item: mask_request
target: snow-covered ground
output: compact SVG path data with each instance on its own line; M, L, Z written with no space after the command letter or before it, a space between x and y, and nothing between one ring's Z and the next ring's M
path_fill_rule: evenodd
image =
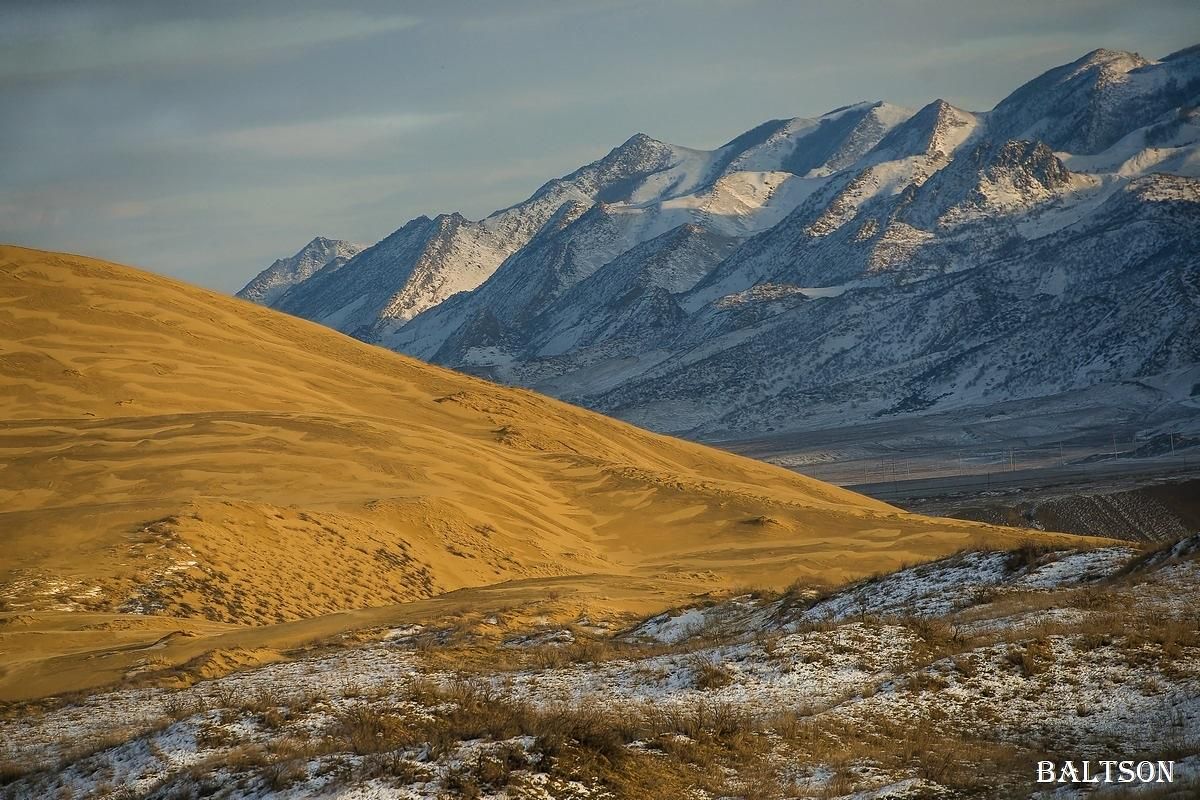
M609 638L585 620L570 628L545 627L487 642L443 644L448 638L418 626L378 632L372 643L245 671L178 690L122 688L55 707L10 708L0 719L0 791L4 798L81 797L599 798L604 797L958 797L1031 796L1037 759L1161 758L1178 761L1177 781L1191 780L1200 764L1200 539L1192 538L1147 558L1123 546L1083 552L971 552L862 582L825 597L795 592L775 598L743 596L660 614ZM457 661L428 658L435 648L462 647L505 650L505 659L463 659L459 672L433 666ZM1046 797L1075 797L1066 787Z

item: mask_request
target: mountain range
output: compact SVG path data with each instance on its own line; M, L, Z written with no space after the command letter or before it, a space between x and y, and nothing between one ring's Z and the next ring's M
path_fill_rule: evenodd
M1107 386L1117 398L1136 390L1147 423L1195 413L1200 396L1200 45L1151 61L1128 52L1097 50L1029 81L987 112L970 112L938 99L915 111L883 102L853 104L816 117L768 121L713 150L695 150L637 134L602 158L539 188L529 199L475 222L455 213L414 219L366 250L321 238L266 270L239 293L243 297L335 328L359 339L502 382L523 385L656 429L712 440L1043 398L1054 403Z

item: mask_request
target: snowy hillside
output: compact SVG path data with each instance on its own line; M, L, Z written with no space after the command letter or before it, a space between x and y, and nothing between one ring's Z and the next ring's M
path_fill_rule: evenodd
M1153 386L1200 361L1200 47L1155 60L1101 49L1029 81L987 112L971 112L937 99L916 112L884 103L858 103L821 116L765 122L712 152L669 145L639 134L601 159L543 187L528 200L475 223L456 214L416 219L342 267L277 281L292 288L252 298L378 344L499 380L526 385L659 429L715 438L997 403L1133 381ZM1186 391L1162 402L1198 404Z
M684 608L637 620L586 615L555 622L536 613L556 608L553 600L492 615L471 610L443 620L363 631L257 668L226 675L216 659L239 651L214 651L200 680L154 687L155 663L149 657L131 685L54 704L16 706L0 719L0 763L6 766L4 797L190 797L469 798L607 799L625 797L905 799L1000 797L1074 800L1086 796L1195 797L1200 775L1194 735L1200 722L1200 643L1190 611L1200 597L1200 544L1194 536L1152 552L1120 547L1081 551L968 552L821 594L805 586L783 594L701 595ZM1035 761L1059 751L1096 759L1117 753L1174 759L1172 794L1046 787L1035 783Z

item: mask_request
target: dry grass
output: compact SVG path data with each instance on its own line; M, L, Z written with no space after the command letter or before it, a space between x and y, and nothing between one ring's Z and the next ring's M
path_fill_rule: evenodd
M733 682L733 673L728 667L705 656L695 656L688 661L688 667L692 676L692 685L698 690L708 690L721 688Z
M421 729L407 721L405 716L390 709L381 709L366 705L357 705L343 711L337 716L328 736L349 751L361 755L367 755L392 751L420 742Z
M14 761L0 760L0 787L9 784L29 774L30 770L28 765L18 763Z
M1188 537L1177 537L1171 539L1140 543L1143 552L1122 566L1113 578L1117 579L1137 574L1153 566L1162 560L1167 552L1174 548L1179 542ZM1185 558L1195 558L1200 557L1200 550L1193 549Z
M1005 567L1010 572L1028 569L1038 566L1046 555L1063 549L1061 545L1054 546L1034 541L1025 541L1018 547L1007 551L1007 556L1005 560Z
M914 719L896 719L879 714L853 720L820 717L792 720L777 728L795 758L807 763L824 764L834 769L836 777L821 796L836 796L849 793L857 788L851 765L869 764L895 774L920 776L970 796L1009 796L995 793L1007 786L1019 785L1028 771L1028 758L1014 747L952 730L942 721L925 717Z
M1017 668L1024 677L1031 678L1044 673L1056 663L1052 647L1047 639L1036 639L1027 642L1022 645L1012 645L1006 652L1004 658L1007 663Z
M442 685L419 681L407 689L402 700L390 705L357 705L340 714L317 745L325 753L348 752L369 757L362 768L372 775L391 775L403 778L422 773L404 754L427 744L434 758L448 757L465 741L495 742L496 746L445 775L442 788L454 796L470 797L508 785L517 772L532 770L604 786L621 798L658 797L662 786L726 786L724 767L737 769L760 762L772 748L771 739L746 711L717 703L689 709L605 708L593 705L539 707L514 698L484 683L464 680ZM518 736L532 737L533 743L528 751L511 743ZM648 750L630 749L630 743L644 741ZM266 765L282 763L271 758Z

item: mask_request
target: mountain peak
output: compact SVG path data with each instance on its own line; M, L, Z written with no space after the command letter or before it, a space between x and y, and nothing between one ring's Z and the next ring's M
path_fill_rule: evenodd
M882 101L866 101L864 100L834 108L820 115L819 119L830 119L849 112L858 110L869 109L879 104Z
M1102 64L1126 60L1146 62L1139 54L1135 52L1102 48L1098 48L1089 52L1074 62L1074 64L1081 65Z
M623 168L638 171L647 168L648 164L656 163L670 156L673 150L671 145L639 132L630 137L624 142L612 150L600 163L607 164L619 164Z
M1073 65L1075 69L1070 73L1072 77L1084 73L1096 73L1098 81L1102 83L1124 75L1136 69L1147 66L1152 63L1136 52L1113 50L1102 48L1092 51L1076 61Z
M976 127L975 116L939 98L926 105L902 123L893 128L879 143L874 152L876 156L889 159L920 155L933 156L938 154L947 155L966 139Z
M639 146L645 144L663 144L660 141L642 132L637 132L628 138L620 147L633 146Z
M1112 145L1130 130L1132 121L1139 119L1149 121L1186 100L1188 82L1171 74L1171 67L1161 62L1153 65L1137 53L1098 48L1068 64L1047 71L1024 84L998 104L989 116L989 134L998 139L1042 139L1055 150L1081 155L1095 155ZM1158 72L1154 78L1147 75L1150 70Z
M892 130L911 116L910 110L879 101L865 101L831 110L816 120L816 125L804 133L788 156L782 161L781 168L796 175L814 177L828 175L851 165L872 149Z
M269 306L295 285L305 280L326 267L339 268L363 250L361 246L346 241L316 236L291 257L276 260L238 292L236 296Z
M319 250L332 250L349 243L344 241L323 236L316 236L297 253L298 256L301 253Z
M458 226L468 222L467 218L459 212L454 212L438 214L433 220L436 225L444 229Z

